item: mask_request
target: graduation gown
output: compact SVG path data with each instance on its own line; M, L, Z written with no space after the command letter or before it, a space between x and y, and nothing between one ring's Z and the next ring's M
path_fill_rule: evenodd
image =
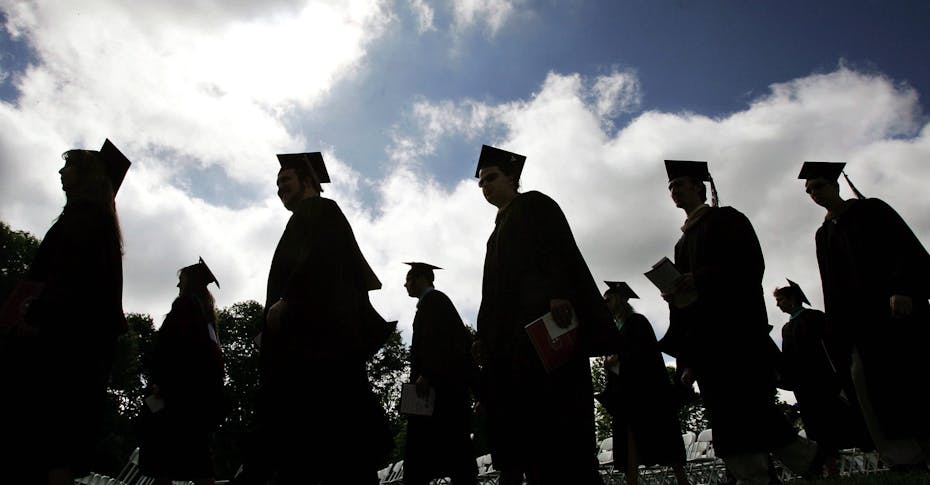
M714 433L715 449L720 455L767 452L795 440L796 433L776 406L775 367L778 349L770 338L762 287L764 264L761 248L751 223L742 213L731 207L706 207L689 223L675 247L675 264L681 273L693 273L698 299L695 303L680 309L670 304L670 329L663 341L665 352L678 358L678 366L694 369Z
M140 466L144 475L179 480L189 480L214 476L210 447L212 435L225 417L229 404L224 392L224 366L220 344L210 335L214 320L204 313L196 300L188 296L180 296L172 303L172 308L158 331L150 361L150 375L152 383L158 386L160 395L166 406L154 415L144 408L140 438Z
M369 468L375 471L393 445L384 411L369 385L366 362L383 343L373 341L373 329L386 339L391 330L370 304L368 290L380 288L380 283L362 255L347 219L334 201L321 197L311 197L300 202L289 220L276 249L269 274L265 312L281 298L288 302L277 333L263 332L261 352L261 388L258 402L260 419L269 435L266 451L272 451L279 467L297 467L309 460L319 463L341 463L351 460L355 469ZM357 443L369 443L367 448L360 448Z
M558 205L546 195L533 191L517 195L497 217L495 228L488 240L482 286L482 298L477 319L477 334L487 357L482 373L482 402L486 407L489 443L496 468L543 469L555 483L584 483L597 480L592 386L587 352L592 350L590 343L598 341L609 347L609 339L586 339L600 332L616 332L612 319L574 240L568 223ZM550 311L550 299L563 298L571 302L578 317L583 347L575 359L547 374L524 328L529 323Z
M122 274L120 240L114 218L104 205L77 200L69 202L43 239L27 276L28 280L44 283L45 287L26 313L24 321L38 329L38 336L15 339L4 344L4 359L10 359L12 367L3 366L4 409L17 408L10 423L10 428L2 439L14 448L9 455L4 449L0 461L11 460L2 469L15 471L15 467L24 466L41 470L68 466L77 477L89 473L96 441L102 436L106 402L106 390L118 336L127 329L122 309ZM11 481L17 481L15 473L8 476Z
M619 332L617 353L619 357L619 374L607 370L606 392L614 405L612 410L612 430L614 438L614 462L620 467L625 467L627 455L627 434L632 431L638 452L641 465L670 465L685 462L685 453L672 385L653 329L648 320L641 314L633 313L624 322Z
M850 366L848 355L835 352L829 354L824 341L826 322L825 313L811 309L804 309L782 327L781 387L793 391L797 400L807 436L828 450L833 451L852 447L869 448L869 443L853 388L849 372Z
M926 376L925 344L930 336L930 278L930 255L908 226L892 208L879 199L847 200L844 209L837 215L825 221L816 234L817 255L822 282L829 337L835 345L849 349L855 346L861 357L877 418L889 438L930 436L930 416L926 411L930 399L926 386L921 384ZM889 300L894 294L911 296L914 308L913 314L906 318L892 318Z
M409 478L418 477L425 483L432 478L470 476L477 476L477 468L470 438L471 402L469 391L477 372L470 353L472 338L450 299L440 291L432 289L419 300L413 324L413 334L410 352L410 378L413 383L422 375L437 392L433 416L408 416L404 465L405 476Z

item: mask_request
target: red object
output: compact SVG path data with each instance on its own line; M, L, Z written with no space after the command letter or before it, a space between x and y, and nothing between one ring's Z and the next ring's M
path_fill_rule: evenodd
M550 372L561 367L575 356L578 345L578 329L577 320L573 319L572 323L567 330L556 327L550 312L524 327L538 354L546 371ZM556 329L559 334L554 338L551 329Z

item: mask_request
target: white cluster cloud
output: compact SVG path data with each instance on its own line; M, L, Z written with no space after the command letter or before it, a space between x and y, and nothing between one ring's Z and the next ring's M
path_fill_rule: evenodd
M512 0L453 0L454 29L462 30L476 24L483 23L490 34L494 36L514 13L516 1Z
M416 16L418 29L418 32L422 34L429 31L435 31L436 29L433 23L434 17L434 9L424 0L408 0L410 8Z
M248 185L266 172L268 154L303 147L302 138L288 131L286 120L291 113L313 107L336 81L349 74L364 55L367 44L381 35L388 18L379 0L323 3L287 2L146 2L130 7L127 3L100 0L92 2L9 2L2 8L7 14L7 30L18 36L27 36L39 60L13 81L21 92L16 106L1 105L13 118L32 117L29 127L64 134L58 146L97 145L106 135L133 154L168 151L204 166L219 166L234 180ZM4 128L6 138L16 138L21 127Z

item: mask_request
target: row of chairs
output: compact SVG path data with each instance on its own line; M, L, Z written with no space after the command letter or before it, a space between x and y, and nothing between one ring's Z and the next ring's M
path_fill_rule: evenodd
M696 435L691 431L681 436L685 445L689 475L696 479L695 483L723 483L725 480L722 461L715 457L712 444L712 432L709 428ZM597 456L605 484L623 484L622 471L615 470L613 459L613 438L609 437L600 442ZM475 458L478 469L478 483L484 485L493 485L497 483L500 475L493 465L491 455L487 454ZM641 481L646 484L674 483L674 479L667 467L643 467L640 471ZM403 459L378 471L379 484L403 484ZM448 478L433 480L432 485L448 484Z
M725 464L714 452L712 429L706 429L697 434L688 431L681 436L686 452L686 471L692 484L715 484L726 483L728 479ZM864 452L858 449L848 449L840 451L839 472L841 477L858 476L878 472L886 469L879 459L877 452ZM613 458L613 437L602 440L599 446L598 459L605 484L625 484L621 471L615 468ZM648 467L640 466L640 483L647 485L655 484L660 485L676 483L670 467L656 466ZM780 479L784 482L800 478L776 460L774 464ZM804 430L800 430L799 436L806 437Z
M95 473L75 480L75 483L83 485L152 485L154 482L154 478L142 475L138 467L139 453L139 448L136 448L131 454L126 464L115 478ZM174 481L172 485L194 485L194 481ZM217 481L218 484L226 483L226 481Z
M686 470L692 483L712 484L725 482L725 469L721 460L715 456L712 439L712 429L707 429L696 435L689 431L682 435L683 444L686 452ZM600 442L597 457L605 484L624 484L623 470L616 468L613 456L613 437L608 437ZM676 483L670 468L662 466L640 466L639 472L640 482L644 484L657 484Z
M478 471L478 483L490 485L497 483L499 476L499 472L494 469L490 453L476 458L476 462ZM403 484L403 459L397 462L389 465L378 471L379 484ZM432 480L431 485L440 485L450 483L449 477Z

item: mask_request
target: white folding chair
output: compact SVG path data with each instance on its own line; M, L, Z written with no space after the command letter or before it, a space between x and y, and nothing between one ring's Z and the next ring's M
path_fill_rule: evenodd
M608 437L599 443L597 458L600 472L604 480L606 485L614 483L621 483L620 478L616 471L613 456L613 449L614 437Z
M384 468L378 471L378 479L380 484L386 483L391 473L394 464L389 464Z
M720 479L723 474L725 469L723 462L716 457L713 446L713 439L712 429L705 429L698 434L691 447L687 452L687 468L689 475L694 475L697 477L694 481L700 483L714 484L724 480Z
M476 461L478 468L478 483L485 485L494 485L498 483L499 477L499 472L494 469L491 454L486 454L477 458Z
M400 460L394 464L394 465L388 480L384 483L403 483L403 460Z
M119 473L116 478L120 482L126 484L132 483L136 480L139 473L138 465L140 449L136 447L131 454L127 462Z

